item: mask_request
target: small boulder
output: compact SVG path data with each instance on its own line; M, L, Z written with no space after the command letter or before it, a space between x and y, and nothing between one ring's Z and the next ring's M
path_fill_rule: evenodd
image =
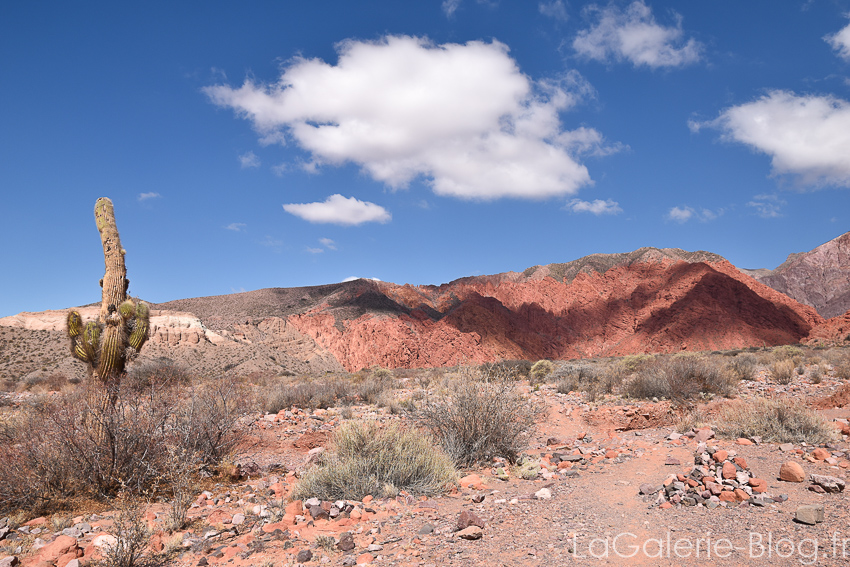
M797 508L795 518L798 522L810 525L815 525L816 523L820 523L824 521L824 508L822 504L815 504L811 505L803 505Z
M477 526L483 529L485 526L484 521L472 512L465 510L461 512L457 522L457 530L463 530L472 525Z
M811 474L811 481L822 488L827 492L834 493L842 492L845 488L845 481L835 477L823 475Z
M345 552L353 550L356 546L354 540L352 532L343 532L340 536L339 542L335 545L341 551Z
M779 476L780 480L788 482L804 482L806 478L806 474L801 465L794 461L788 461L781 465Z
M482 538L483 534L483 529L477 526L473 525L462 530L457 533L458 537L468 540L477 540Z

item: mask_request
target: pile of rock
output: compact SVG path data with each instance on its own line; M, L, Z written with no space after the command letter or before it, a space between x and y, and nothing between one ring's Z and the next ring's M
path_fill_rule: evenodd
M673 506L702 506L712 509L717 507L745 503L756 506L762 506L787 501L787 496L772 496L767 493L767 484L766 480L755 477L749 469L747 462L743 457L735 456L734 451L729 451L715 447L708 448L705 443L700 443L695 453L694 467L686 472L672 475L660 485L644 484L640 486L640 494L654 506L669 508Z

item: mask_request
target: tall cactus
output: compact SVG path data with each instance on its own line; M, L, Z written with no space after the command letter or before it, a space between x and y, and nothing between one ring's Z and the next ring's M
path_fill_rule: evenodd
M89 364L98 394L95 409L103 412L114 403L117 390L125 370L126 363L134 358L148 337L150 308L144 302L136 302L126 297L129 281L126 276L126 268L124 260L125 251L121 246L111 199L99 198L95 206L95 219L102 241L105 264L105 275L101 281L102 291L102 304L98 319L84 324L78 311L71 310L67 318L67 328L72 355Z

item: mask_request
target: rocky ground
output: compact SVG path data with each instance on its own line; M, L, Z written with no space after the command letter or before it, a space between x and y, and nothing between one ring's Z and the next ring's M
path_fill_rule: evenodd
M428 499L402 493L397 498L330 502L288 500L288 495L313 454L325 447L346 413L339 409L307 411L295 408L252 418L252 431L241 460L243 479L211 485L203 493L193 494L189 528L172 534L165 531L169 504L152 502L140 516L154 534L149 551L161 564L188 566L354 565L358 564L427 566L448 565L740 565L846 565L850 556L850 515L844 485L850 463L847 420L850 411L825 400L844 384L828 376L817 384L802 378L785 387L769 383L764 372L741 386L739 397L789 397L819 402L823 412L843 431L842 440L827 446L764 443L757 439L717 439L710 427L683 430L668 402L627 404L615 396L589 403L578 393L559 394L551 384L525 391L547 411L526 454L529 467L512 467L503 462L462 472L458 488L443 496ZM80 514L58 525L52 518L34 518L18 526L9 520L0 521L0 565L75 567L89 563L112 541L116 511ZM354 406L350 417L387 422L401 418L373 406ZM722 402L707 403L703 415L710 416Z

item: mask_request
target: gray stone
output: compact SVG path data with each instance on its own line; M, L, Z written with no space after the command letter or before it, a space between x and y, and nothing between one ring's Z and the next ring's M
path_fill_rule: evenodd
M72 528L67 528L62 530L62 535L78 538L82 537L83 533L81 529L74 527L70 527Z
M644 483L640 485L639 490L640 494L645 495L651 495L656 493L660 491L663 487L660 485L654 485L650 483Z
M472 525L484 528L485 524L483 520L471 511L463 510L460 514L457 521L457 530L462 530Z
M795 518L798 522L810 525L815 525L816 523L820 523L824 521L824 508L822 504L815 504L811 505L803 505L797 508Z
M19 565L19 561L17 557L13 556L8 556L0 559L0 567L15 567Z
M376 544L374 543L367 546L367 551L370 552L375 552L380 551L384 548L381 544Z
M342 567L352 567L356 565L356 558L353 556L349 555L345 557L344 557L341 563Z
M321 502L319 498L314 497L309 499L304 502L304 505L308 508L315 506L321 506Z
M76 524L72 527L79 529L79 530L84 533L88 533L92 531L92 527L89 523L83 522L81 522Z
M812 482L821 487L827 492L832 493L842 492L845 488L845 481L835 477L823 475L812 474L810 478Z
M305 563L311 561L313 555L311 550L307 549L302 549L297 553L296 558L297 563Z
M240 525L244 523L245 519L245 515L241 513L237 513L233 515L232 520L232 524L235 525Z
M793 444L789 443L779 444L779 449L784 452L792 451L793 450L795 446Z
M0 541L2 541L10 531L8 527L4 527L0 528Z
M434 532L434 526L428 523L427 523L421 527L418 531L418 535L426 535L430 534Z
M547 488L542 488L533 494L538 499L551 499L552 495L551 491Z

